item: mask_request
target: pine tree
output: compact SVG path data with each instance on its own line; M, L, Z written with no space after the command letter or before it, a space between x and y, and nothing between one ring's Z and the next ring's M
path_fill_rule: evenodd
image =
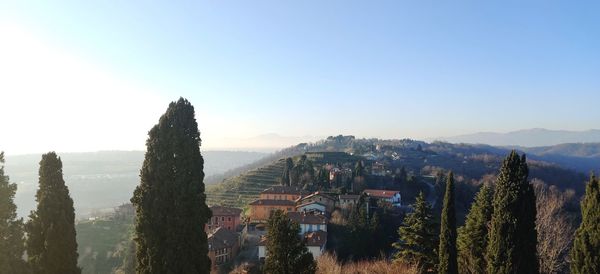
M536 216L535 194L532 186L528 180L528 170L525 155L521 157L513 150L508 157L504 160L498 176L493 203L493 210L489 235L489 242L487 254L488 268L488 273L538 273L537 244L537 234L535 226Z
M485 273L487 264L485 258L481 255L486 253L488 241L488 226L490 222L493 208L492 201L493 190L490 186L484 185L477 194L469 212L466 218L465 225L458 229L458 237L457 241L459 257L458 257L460 273L465 273L474 274Z
M581 203L582 221L575 234L574 243L571 253L572 262L571 263L571 272L575 274L594 273L600 273L600 181L592 174L588 183L587 183L585 195Z
M75 217L73 202L69 195L69 191L63 178L62 161L53 151L43 155L40 162L39 177L39 188L36 195L37 207L30 215L30 219L26 226L27 236L27 252L29 262L34 273L55 274L62 274L81 273L81 269L77 267L78 256L74 221Z
M300 231L299 224L290 220L282 210L276 210L272 212L267 224L268 227L267 238L268 239L266 248L267 252L267 256L264 267L264 272L271 274L311 274L316 272L316 264L311 254L306 247L304 242L299 235Z
M438 273L458 274L457 255L457 250L456 243L457 239L456 222L454 183L454 177L452 172L450 172L447 178L445 196L444 194L443 207L441 216L440 239L440 243L438 252L439 256Z
M14 197L17 189L17 185L9 182L9 177L4 174L4 153L0 151L0 273L26 273L26 265L22 257L25 251L23 226L23 222L22 218L17 218L16 209L14 202Z
M157 124L151 129L146 143L147 149L140 176L141 182L136 188L131 201L136 208L135 233L137 265L136 269L138 273L209 273L211 263L207 255L208 251L207 237L203 227L212 215L206 203L203 167L204 163L200 150L201 141L193 106L186 100L181 98L176 102L172 102Z
M294 166L293 159L288 157L285 162L284 168L281 181L281 184L285 186L290 186L291 184L291 179L290 174Z
M396 261L398 261L416 265L426 273L434 269L437 259L436 253L437 241L437 236L435 232L431 206L425 199L424 193L420 192L413 206L414 211L408 214L405 218L402 226L398 228L399 241L392 245L399 251L394 256Z

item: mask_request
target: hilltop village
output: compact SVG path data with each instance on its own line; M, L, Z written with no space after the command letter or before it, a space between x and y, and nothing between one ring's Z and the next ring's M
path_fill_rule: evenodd
M352 213L362 208L368 217L384 208L388 214L401 215L407 209L402 202L402 194L397 183L395 189L366 189L365 178L379 177L383 178L391 173L382 162L367 159L355 162L353 168L348 164L339 164L324 163L316 168L304 154L294 163L288 159L289 164L282 174L280 184L269 187L260 192L259 197L242 208L214 205L210 207L213 215L205 227L209 245L209 256L213 262L213 271L224 270L240 264L253 264L260 265L269 255L266 251L266 244L269 240L267 236L267 220L272 212L278 210L284 211L288 218L300 226L299 236L303 239L310 253L316 258L322 255L325 251L342 245L340 235L331 235L341 231L329 228L346 222ZM326 153L326 157L341 156L346 153ZM314 176L310 170L306 170L306 166L314 171ZM300 169L302 174L293 174ZM313 187L319 190L310 191Z

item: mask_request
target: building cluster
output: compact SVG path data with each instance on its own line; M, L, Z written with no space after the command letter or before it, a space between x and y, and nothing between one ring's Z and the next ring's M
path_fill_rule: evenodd
M358 204L361 195L349 194L339 195L320 192L309 193L297 187L285 186L273 186L261 192L259 198L249 204L249 212L246 219L242 222L242 209L218 206L211 206L212 216L206 225L205 230L208 236L209 250L209 256L212 260L214 269L223 264L231 262L238 252L242 243L242 236L248 237L251 226L253 231L258 231L260 226L262 232L257 236L258 258L262 259L268 256L266 249L268 239L266 235L266 223L271 213L276 210L281 210L286 213L289 218L300 225L299 237L303 238L309 251L316 258L324 252L327 242L328 225L330 216L334 210L350 210ZM368 198L386 202L399 207L401 199L399 191L367 189L362 192Z

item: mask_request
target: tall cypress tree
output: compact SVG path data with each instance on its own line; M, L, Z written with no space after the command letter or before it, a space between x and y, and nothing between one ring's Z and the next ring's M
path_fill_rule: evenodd
M458 229L457 245L459 254L458 258L460 273L476 274L485 273L487 264L484 256L481 255L486 253L488 242L488 226L490 222L493 209L492 202L493 189L490 186L484 185L477 194L469 212L466 218L465 225Z
M413 206L414 211L408 214L403 221L403 225L398 228L399 241L392 245L399 251L394 256L395 260L411 264L416 264L422 271L427 272L434 269L437 259L436 253L437 239L435 232L431 206L425 199L424 193L420 192Z
M457 255L457 250L456 243L457 239L456 222L454 183L454 177L452 172L449 172L447 179L446 186L441 217L440 239L439 250L438 249L439 254L438 273L458 274Z
M30 219L26 226L27 236L27 252L29 262L34 273L55 274L64 274L81 273L81 269L77 267L78 256L74 220L75 216L73 202L69 195L69 191L63 178L62 161L53 151L43 155L40 162L39 175L39 188L36 195L37 207L30 215Z
M287 158L286 158L283 172L281 182L282 185L286 186L290 186L291 184L290 179L291 181L290 173L292 170L294 166L293 159L289 157Z
M535 194L532 186L528 180L528 169L525 156L520 157L516 151L512 151L508 157L504 160L498 176L493 203L493 208L487 256L489 273L538 273L537 244L537 234L535 226L536 215Z
M4 174L4 153L0 151L0 273L24 273L27 269L22 257L25 251L23 226L23 222L22 218L17 218L16 209L14 202L14 198L17 188L16 184L9 182L9 177Z
M132 201L136 209L135 233L137 265L136 269L138 273L208 273L210 269L210 260L207 255L208 251L207 238L203 228L212 214L206 204L203 166L204 162L200 152L201 141L193 106L186 100L181 98L176 102L172 102L157 124L151 129L146 143L147 149L140 176L140 184L136 187Z
M268 221L267 246L267 257L265 261L264 269L265 273L274 274L312 274L316 272L316 264L311 254L306 247L304 241L299 237L300 229L299 224L290 220L282 210L276 210L271 213Z
M594 273L600 273L600 181L592 174L588 183L587 183L585 195L581 203L582 221L575 234L573 249L571 251L571 272L575 274Z

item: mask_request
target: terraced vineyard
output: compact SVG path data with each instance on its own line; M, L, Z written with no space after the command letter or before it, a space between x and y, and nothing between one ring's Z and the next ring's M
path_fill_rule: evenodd
M207 186L207 204L212 205L220 205L237 207L242 208L252 201L258 198L260 192L269 187L278 184L283 171L285 160L281 159L272 163L232 178L227 179L216 185Z
M207 203L210 205L220 205L244 208L249 203L257 199L260 192L269 187L278 184L283 172L285 161L286 159L282 158L271 163L231 178L227 179L220 183L215 185L209 185L206 190L207 196ZM319 166L328 163L341 163L354 162L359 158L343 152L307 152L306 155L315 165ZM294 162L297 162L300 156L298 155L294 157Z

